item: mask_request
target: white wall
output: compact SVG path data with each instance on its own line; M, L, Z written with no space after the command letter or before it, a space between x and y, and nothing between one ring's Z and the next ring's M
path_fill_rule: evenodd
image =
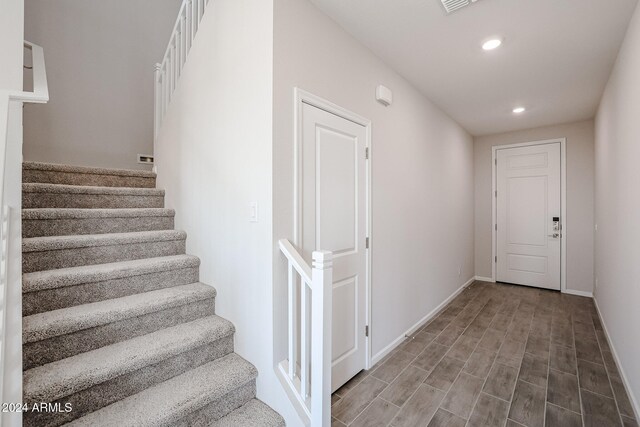
M299 420L275 374L273 357L272 321L272 200L272 98L273 6L270 0L216 0L210 2L184 69L155 146L158 171L158 187L167 189L167 207L176 208L176 227L188 231L187 252L201 257L200 280L217 288L216 312L236 325L235 350L259 369L258 396L284 416L289 426L296 426ZM259 219L257 223L249 223L249 204L252 200L258 203Z
M594 122L590 120L578 122L486 136L476 137L474 142L475 196L475 270L477 276L490 278L492 270L492 176L492 146L560 138L566 138L567 142L567 279L567 289L591 293L593 289L594 279L593 273L594 253Z
M640 324L640 312L637 307L640 300L640 164L640 6L633 16L616 64L606 88L597 114L595 128L596 175L595 198L597 231L596 236L596 276L598 280L596 291L596 300L614 348L625 375L636 410L636 415L640 417L640 341L637 329Z
M23 38L23 24L24 0L0 0L0 58L2 58L2 65L0 68L0 89L15 90L22 90Z
M297 86L372 120L372 179L373 221L372 324L373 355L378 355L474 275L473 256L473 154L472 137L372 53L306 0L279 0L275 2L274 35L274 292L276 319L276 360L285 359L286 283L286 266L275 245L278 238L293 238L293 88ZM387 108L374 101L377 84L384 84L394 91L394 104Z
M134 169L149 168L136 163L136 154L153 154L153 80L154 64L162 59L181 1L176 0L28 0L25 6L25 35L28 40L44 47L51 101L45 105L29 105L25 107L24 152L25 160Z

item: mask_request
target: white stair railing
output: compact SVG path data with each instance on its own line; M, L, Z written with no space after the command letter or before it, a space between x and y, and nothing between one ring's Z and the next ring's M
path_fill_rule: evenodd
M183 67L196 35L209 0L183 0L165 53L161 62L155 65L154 82L154 138L158 132L182 72Z
M279 369L293 395L308 417L311 427L329 427L331 423L331 336L332 304L332 251L313 251L312 256L312 266L308 265L289 241L283 238L279 243L280 250L288 260L288 358L279 364Z
M43 49L39 46L25 41L24 48L31 52L31 67L33 79L33 92L0 90L0 402L18 402L22 396L7 396L4 387L8 384L12 386L12 391L15 391L14 372L18 372L17 379L21 385L21 340L22 314L19 308L22 294L20 277L22 272L11 269L19 269L21 246L20 237L13 225L19 220L19 209L21 189L21 152L22 124L19 112L23 103L47 103L49 96ZM11 421L16 425L15 416L20 414L2 412L0 416L0 425L10 417L15 417ZM8 362L9 351L12 356L12 361ZM19 366L14 366L11 362L15 362Z

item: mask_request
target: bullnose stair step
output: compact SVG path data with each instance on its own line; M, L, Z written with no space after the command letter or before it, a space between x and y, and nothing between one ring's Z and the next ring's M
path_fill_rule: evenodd
M153 231L105 234L37 237L23 239L22 249L23 255L23 273L86 265L109 263L128 260L184 254L186 235L185 231L167 230Z
M233 352L233 340L234 326L229 322L214 315L127 340L25 371L23 385L24 402L29 403L42 402L71 403L74 411L67 413L26 413L24 421L24 426L37 426L47 424L59 425L116 402L141 392L149 394L149 387L157 384L165 390L159 398L170 399L187 394L192 399L197 392L214 389L224 393L256 378L256 369L237 356L224 358ZM114 420L116 425L121 425L113 417L118 417L118 413L109 413L107 418L92 418L99 421L92 425L104 425ZM136 411L143 415L153 401L140 401ZM187 381L171 382L167 380L187 372ZM155 407L160 412L169 407L158 403ZM196 370L207 364L214 369ZM121 419L134 416L130 414L119 414ZM205 401L209 396L197 396ZM220 359L219 363L208 363Z
M78 166L36 162L23 162L23 182L28 183L45 183L90 186L95 185L121 187L130 187L153 188L156 184L156 174L149 171L116 169Z
M35 209L23 209L22 214L22 234L24 238L50 236L117 233L173 229L175 213L174 209L155 208L99 209L51 208L37 208Z
M220 419L208 425L211 427L236 427L240 426L245 427L285 427L284 419L276 412L267 405L257 399L253 399L242 406Z
M32 315L23 318L23 357L24 369L28 369L138 336L214 314L216 292L214 288L201 283L194 283L139 294Z
M206 416L219 419L235 409L240 407L255 397L255 380L257 373L255 367L234 353L201 366L137 394L129 397L88 415L73 422L70 426L87 426L140 427L181 424L186 425L201 425L200 421Z
M96 186L83 186L41 183L24 183L22 187L23 209L40 208L106 208L110 209L117 208L164 208L164 190L151 188L118 187Z
M170 256L65 268L27 273L23 274L23 316L84 304L175 286L198 282L200 258L190 255Z

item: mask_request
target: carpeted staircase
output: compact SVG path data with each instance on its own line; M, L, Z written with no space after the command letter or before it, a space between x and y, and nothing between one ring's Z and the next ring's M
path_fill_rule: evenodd
M25 162L23 169L23 315L24 400L30 406L42 402L60 404L54 412L25 412L24 426L55 426L69 423L74 426L284 426L284 421L277 413L255 398L257 370L233 351L234 325L215 315L215 288L198 282L200 259L185 254L186 233L174 230L174 211L164 208L164 190L155 189L155 174L150 172L103 169ZM66 403L71 403L72 411L65 412Z

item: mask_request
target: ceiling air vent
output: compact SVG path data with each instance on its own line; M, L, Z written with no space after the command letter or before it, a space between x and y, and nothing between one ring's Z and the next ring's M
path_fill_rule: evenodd
M440 0L442 3L447 13L451 13L457 10L476 2L478 0Z

